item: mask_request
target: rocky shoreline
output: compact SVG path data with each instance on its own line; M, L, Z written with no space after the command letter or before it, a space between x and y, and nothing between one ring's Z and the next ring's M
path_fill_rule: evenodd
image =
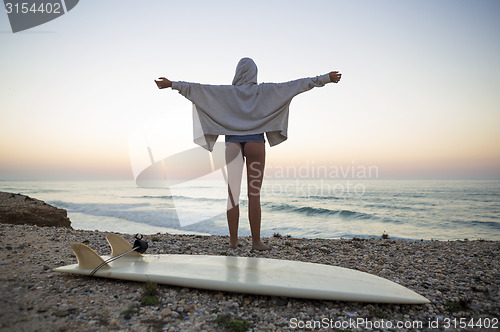
M147 290L144 283L75 276L52 272L54 267L76 263L76 259L70 248L71 242L84 242L101 254L109 254L110 250L105 239L106 233L24 225L2 225L0 233L1 294L0 309L0 330L44 331L48 330L59 331L80 329L99 331L117 330L126 331L168 330L211 331L242 328L257 330L290 330L295 327L331 327L323 324L336 324L346 330L363 330L362 325L353 325L352 322L385 322L415 324L422 323L422 327L415 330L434 330L427 327L430 322L439 322L440 330L464 317L467 322L494 320L500 317L499 287L500 281L500 243L487 241L415 242L376 239L364 240L357 239L335 240L275 237L265 240L275 248L268 252L252 252L250 239L244 237L241 249L231 250L227 248L228 237L159 234L146 237L150 245L149 253L203 254L247 256L286 259L336 265L365 271L397 282L416 291L431 300L431 305L399 305L338 302L259 296L157 285L153 295L157 301L151 305L143 303ZM133 235L123 235L128 241L133 242Z
M66 210L57 208L37 199L35 199L25 195L5 192L0 192L0 224L4 223L13 224L27 224L41 226L50 226L71 228L71 223Z
M326 329L354 331L362 331L366 329L388 331L401 330L397 324L411 331L460 330L483 330L486 326L499 328L500 308L500 241L409 241L386 239L300 239L278 236L263 240L274 247L268 252L252 251L250 238L242 238L242 248L228 249L228 237L161 234L146 236L149 246L148 253L159 254L226 255L274 258L334 265L368 272L396 282L417 292L431 300L430 304L414 305L377 304L310 300L231 293L62 274L52 271L55 267L76 263L76 258L70 248L72 242L84 242L103 256L111 253L103 232L75 230L70 227L42 227L31 225L0 224L0 331L71 331L76 330L107 331L268 331ZM134 235L123 234L131 244Z

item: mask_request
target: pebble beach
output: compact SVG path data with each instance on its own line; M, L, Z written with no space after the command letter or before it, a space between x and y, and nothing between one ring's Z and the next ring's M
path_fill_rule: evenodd
M229 255L283 259L334 265L363 271L389 279L413 290L429 299L432 303L423 305L405 305L326 301L263 296L223 292L63 274L54 272L53 268L78 262L69 245L74 242L83 242L102 255L110 255L105 232L76 230L68 228L2 224L0 228L0 331L65 331L80 330L103 331L237 331L335 330L360 331L368 329L391 331L395 330L424 331L447 330L484 330L487 326L498 328L500 313L500 241L410 241L386 239L297 239L279 235L263 240L274 248L266 252L252 251L250 238L242 238L239 249L228 249L228 238L224 236L210 236L159 234L146 236L149 246L148 253L155 254ZM128 241L133 242L133 235L122 234Z

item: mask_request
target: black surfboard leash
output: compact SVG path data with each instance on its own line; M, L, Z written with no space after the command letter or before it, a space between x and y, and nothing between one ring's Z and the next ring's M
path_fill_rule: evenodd
M139 252L137 253L143 254L148 248L148 244L146 241L142 240L143 236L140 234L136 234L135 236L135 240L132 249L119 255L110 258L103 262L94 269L89 275L89 276L93 276L97 271L107 264L120 258L125 256L130 253L134 251Z
M136 234L135 237L134 246L133 244L134 249L131 250L134 250L141 254L145 253L145 252L148 248L148 244L146 241L142 240L143 238L144 237L140 234Z

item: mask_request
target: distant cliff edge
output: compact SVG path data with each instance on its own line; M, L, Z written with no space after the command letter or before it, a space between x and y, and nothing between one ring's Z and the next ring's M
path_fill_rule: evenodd
M49 227L49 226L72 228L70 219L67 216L67 211L63 209L59 209L44 202L24 195L5 192L0 192L0 223L17 224L26 224Z

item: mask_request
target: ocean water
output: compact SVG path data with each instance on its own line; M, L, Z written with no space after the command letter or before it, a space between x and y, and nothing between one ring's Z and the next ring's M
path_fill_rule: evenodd
M500 181L399 181L393 180L339 181L315 179L311 180L272 180L264 180L261 199L262 209L262 236L272 236L276 233L301 238L360 238L380 237L384 232L392 238L419 240L442 240L469 239L500 240ZM224 235L228 234L225 214L226 204L226 188L224 182L207 179L178 186L173 191L166 188L138 188L133 181L56 181L52 182L34 181L0 181L0 191L25 194L66 210L74 228L78 229L149 234L160 232L198 234ZM248 223L246 197L242 193L240 201L240 235L247 237L250 233Z

